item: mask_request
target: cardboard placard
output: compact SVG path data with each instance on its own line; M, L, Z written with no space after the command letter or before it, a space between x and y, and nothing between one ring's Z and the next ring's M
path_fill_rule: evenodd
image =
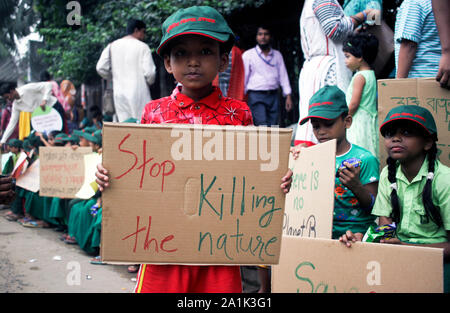
M111 263L220 264L276 264L278 261L284 212L285 196L280 187L282 177L287 173L290 142L292 130L276 128L169 124L148 125L104 123L103 132L103 166L110 171L111 184L102 194L103 205L101 247L102 260Z
M438 135L438 140L437 144L439 160L447 166L450 166L450 90L440 87L439 83L433 78L412 78L410 79L392 79L378 80L378 90L379 94L378 105L379 125L381 125L390 109L400 105L416 105L421 106L427 109L431 112L436 123ZM384 140L380 133L380 170L386 165L387 153L384 146Z
M80 147L74 150L70 147L39 147L40 171L40 190L39 195L42 196L64 198L75 198L76 193L79 191L84 181L84 155L92 152L92 147Z
M39 191L40 187L40 181L39 177L40 167L40 159L36 159L26 170L25 172L16 179L16 185L22 188L30 191L35 192Z
M332 225L333 221L335 172L336 144L336 139L310 147L302 149L297 160L290 159L290 167L293 172L291 190L286 196L285 216L283 226L283 236L296 236L318 238L332 238Z
M97 170L97 165L102 163L102 157L97 153L84 154L84 181L79 191L76 193L76 197L80 199L89 199L94 196L98 189L98 186L96 182L96 178L95 174Z
M433 248L357 242L348 248L337 240L290 237L283 237L282 246L279 265L272 267L272 292L281 293L342 293L353 292L368 293L372 292L381 293L443 293L443 249Z

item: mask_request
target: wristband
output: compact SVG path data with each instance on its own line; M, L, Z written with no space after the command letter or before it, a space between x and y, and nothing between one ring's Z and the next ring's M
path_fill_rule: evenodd
M367 19L367 13L364 11L362 11L364 17L364 21L368 20Z

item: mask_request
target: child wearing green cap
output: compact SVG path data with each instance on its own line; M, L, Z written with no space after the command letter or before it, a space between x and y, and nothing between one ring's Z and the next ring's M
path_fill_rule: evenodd
M179 84L175 89L171 96L149 102L146 106L142 115L141 124L158 123L175 123L229 125L239 125L244 126L253 124L251 113L246 103L223 96L219 88L214 87L212 83L218 73L225 70L228 63L228 54L233 44L234 35L223 17L213 8L206 6L195 6L178 10L165 21L162 26L163 36L157 52L164 60L164 64L167 72L173 75ZM242 292L240 270L239 266L198 266L176 265L152 265L144 264L140 267L135 292L197 292L201 293L210 292ZM100 163L96 176L101 191L109 185L108 171ZM282 180L281 188L287 193L290 186L291 176L287 174Z
M450 293L450 184L448 180L450 176L450 168L442 164L437 158L437 131L434 119L430 112L422 107L410 105L393 108L388 114L380 128L381 134L384 138L384 144L388 154L387 165L381 172L378 194L372 213L379 217L379 224L384 225L396 222L396 238L380 241L384 243L411 245L417 245L444 248L445 275L444 290ZM350 247L352 242L362 239L362 233L348 232L339 239Z
M312 125L314 134L320 143L336 139L336 165L335 194L332 238L337 239L349 229L358 232L365 232L371 225L375 225L375 217L371 213L377 192L379 176L379 161L367 150L348 141L346 135L346 130L352 125L352 116L348 114L348 109L344 93L336 86L324 86L313 95L310 100L308 115L299 122L303 124L310 120ZM360 165L355 166L345 161L355 159L361 162ZM293 148L294 158L297 158L301 148ZM339 169L344 162L345 168Z
M2 174L7 175L11 174L15 166L20 154L22 146L22 141L17 139L12 139L7 142L10 153L11 151L11 155L8 159L8 160L4 166L2 172Z

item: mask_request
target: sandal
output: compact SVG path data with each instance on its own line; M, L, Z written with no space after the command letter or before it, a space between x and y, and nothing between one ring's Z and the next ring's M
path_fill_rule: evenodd
M35 221L31 218L26 216L25 217L18 219L17 222L22 225L25 223L27 223L31 221Z
M93 258L90 261L91 264L99 265L103 265L107 264L101 261L101 256L97 256Z
M63 241L67 244L77 244L77 242L75 238L70 236L67 236L65 240Z
M140 266L138 265L130 265L129 267L128 265L127 271L130 273L135 273L139 271Z
M36 228L40 227L36 221L30 220L25 222L24 223L23 221L22 226L32 228Z
M37 223L38 227L45 228L50 228L50 224L42 220L39 220L35 222Z
M10 212L8 213L4 216L6 220L11 221L16 221L20 218L21 218L20 216L14 213Z

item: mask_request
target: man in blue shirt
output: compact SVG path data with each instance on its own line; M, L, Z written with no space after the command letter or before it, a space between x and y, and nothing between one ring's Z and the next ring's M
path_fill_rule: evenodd
M395 49L395 57L397 74L397 78L435 77L438 71L440 56L441 58L441 46L432 8L432 0L405 0L400 7L397 16L394 39Z

